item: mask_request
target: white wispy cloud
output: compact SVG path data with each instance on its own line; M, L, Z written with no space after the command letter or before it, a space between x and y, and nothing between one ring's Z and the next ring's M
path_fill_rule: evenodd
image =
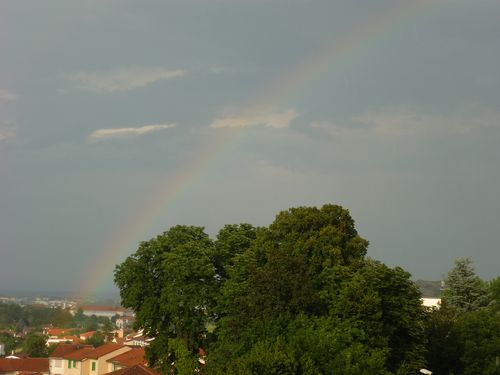
M78 88L101 93L108 93L129 91L146 86L158 81L182 77L187 73L183 69L171 70L159 67L147 67L133 66L131 67L123 67L111 70L104 71L84 72L79 72L65 77L73 82Z
M217 118L210 124L210 127L215 128L240 128L252 126L265 126L275 128L287 128L294 119L298 116L298 112L294 109L289 109L281 113L271 112L247 113L232 115L228 115Z
M114 128L99 129L93 132L88 136L88 141L93 142L107 140L115 138L127 138L134 137L161 130L166 129L174 128L177 124L153 124L151 125L147 125L140 127Z
M18 96L10 91L9 90L0 88L0 101L13 101L17 100Z
M7 140L5 139L13 138L16 136L16 132L14 127L1 127L0 125L0 141Z

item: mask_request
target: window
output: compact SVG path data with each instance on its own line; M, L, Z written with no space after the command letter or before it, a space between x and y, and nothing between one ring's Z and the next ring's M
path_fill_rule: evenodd
M58 359L57 359L52 363L54 363L54 367L59 368L63 367L62 366L62 360Z
M68 360L68 368L72 368L72 360Z
M73 360L73 368L76 368L77 366L76 360Z
M96 362L94 361L92 361L92 371L95 371L96 369Z

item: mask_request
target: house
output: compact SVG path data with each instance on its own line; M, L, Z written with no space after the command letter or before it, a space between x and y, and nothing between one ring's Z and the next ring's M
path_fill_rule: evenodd
M95 349L91 352L87 353L87 358L90 362L90 368L91 370L90 375L99 375L104 374L108 372L108 364L107 360L111 358L124 353L131 350L131 348L126 346L113 343L107 343Z
M59 344L52 353L49 358L49 370L51 375L64 375L64 356L71 353L84 348L88 349L93 350L93 347L89 345L67 344Z
M132 326L135 320L135 317L125 315L117 318L115 324L117 329L124 329Z
M77 344L81 341L80 340L77 336L70 335L65 336L47 339L46 344L48 346L55 344L67 343L72 344Z
M113 343L108 343L94 349L92 348L83 348L65 355L61 358L65 359L64 364L64 375L100 375L108 372L108 365L107 360L132 349L129 347Z
M129 335L125 338L124 343L125 345L134 346L144 347L150 345L150 342L154 340L154 338L149 338L145 336L144 337L143 330L140 330L140 331L133 333Z
M23 375L40 374L49 375L49 360L46 358L0 358L0 374L5 375Z
M90 331L88 332L82 333L79 335L79 339L83 341L87 340L92 337L98 332L96 331Z
M109 373L109 375L160 375L160 373L152 369L147 367L144 365L139 364L129 368L126 368L122 369Z
M94 350L94 348L90 346L86 346L74 351L65 354L61 356L63 361L62 362L63 367L62 374L67 375L83 375L89 373L88 368L88 360L84 369L84 361L86 361L86 354Z
M47 335L50 338L56 338L64 335L68 335L72 333L72 329L65 329L59 328L45 327L43 330L43 334Z
M136 365L140 364L144 365L147 363L145 357L145 350L142 348L131 348L133 349L117 356L111 358L107 360L108 364L108 371L114 371L126 368L130 368Z

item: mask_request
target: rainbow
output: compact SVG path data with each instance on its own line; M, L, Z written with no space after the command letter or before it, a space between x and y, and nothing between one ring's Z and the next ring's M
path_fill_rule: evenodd
M363 50L376 45L376 42L404 27L408 21L416 17L432 7L436 8L437 2L430 0L408 0L399 2L391 9L381 16L368 19L354 32L341 38L291 69L286 70L269 85L263 88L254 99L250 100L247 107L257 111L266 111L285 106L296 97L302 95L311 86L334 68L340 69L343 64L349 64L350 59L357 58ZM131 215L128 223L117 229L103 249L102 256L93 268L94 270L81 284L80 299L87 300L101 290L103 285L109 282L115 265L122 257L135 250L139 241L148 235L148 231L177 199L188 190L188 187L208 172L218 159L245 131L241 129L214 130L206 143L193 158L174 175L165 177L142 211Z

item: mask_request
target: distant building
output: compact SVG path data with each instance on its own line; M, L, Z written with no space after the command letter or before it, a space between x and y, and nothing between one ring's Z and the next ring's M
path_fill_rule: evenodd
M122 316L118 318L117 317L115 325L117 329L123 329L127 328L132 327L135 320L135 317L131 316Z
M151 338L144 336L143 331L144 330L140 330L140 331L133 333L129 335L125 338L123 343L128 346L143 347L149 346L150 344L154 339L155 338Z
M116 315L122 316L126 315L130 315L126 309L122 307L102 306L94 306L81 306L84 315L89 316L94 315L98 317L104 317L111 318Z
M421 299L423 306L428 307L440 308L441 304L441 298L423 298Z
M88 332L82 333L79 335L79 339L83 341L90 339L92 337L97 334L97 331L90 331Z

